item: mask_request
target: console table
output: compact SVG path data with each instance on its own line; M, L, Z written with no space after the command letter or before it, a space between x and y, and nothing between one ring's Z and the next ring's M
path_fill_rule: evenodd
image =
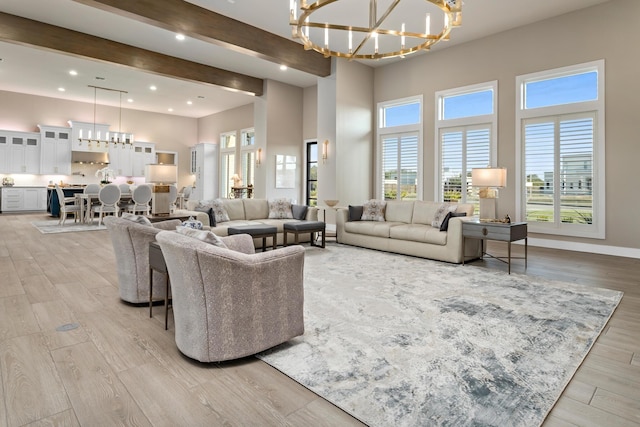
M465 245L466 238L482 239L482 250L481 257L485 255L508 263L508 272L510 275L511 263L511 259L525 259L525 270L527 266L527 249L528 239L526 222L509 223L489 222L476 221L463 221L462 229L463 239L463 249ZM507 261L503 261L505 257L494 256L486 252L485 245L485 240L503 241L508 242L508 252ZM524 249L524 257L511 257L511 243L523 239L525 240ZM463 257L463 265L465 261L465 257Z

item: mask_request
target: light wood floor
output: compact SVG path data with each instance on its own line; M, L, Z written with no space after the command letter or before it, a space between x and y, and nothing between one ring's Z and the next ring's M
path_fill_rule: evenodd
M41 235L29 222L46 218L41 214L13 215L1 214L0 224L0 427L29 425L86 426L112 425L197 426L229 425L354 426L359 422L266 364L252 357L224 364L200 364L182 356L175 346L172 329L164 331L163 307L154 308L154 318L149 319L148 308L123 304L118 297L114 255L107 231ZM640 426L640 260L535 248L530 248L527 274L624 291L625 296L603 333L545 422L543 426ZM495 260L485 260L473 264L505 270L507 266ZM522 261L514 261L512 272L523 273ZM76 323L78 328L63 332L55 328ZM488 247L495 251L504 251L504 244L496 243Z

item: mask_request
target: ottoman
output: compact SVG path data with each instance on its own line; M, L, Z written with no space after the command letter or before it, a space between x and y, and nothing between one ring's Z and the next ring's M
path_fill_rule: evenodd
M287 222L283 224L283 245L287 247L287 237L288 233L294 233L295 244L299 244L299 239L298 235L302 233L310 233L310 246L319 246L315 244L315 233L322 233L322 238L320 247L325 248L326 223L322 221L300 221L298 222Z
M273 249L276 250L277 240L277 227L268 225L258 224L260 225L254 225L234 226L228 228L228 235L241 234L248 234L255 238L262 238L262 252L266 251L266 238L271 236L273 244Z

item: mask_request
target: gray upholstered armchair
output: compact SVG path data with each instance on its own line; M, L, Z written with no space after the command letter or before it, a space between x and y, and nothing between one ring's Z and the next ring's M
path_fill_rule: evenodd
M149 299L149 242L154 241L158 232L162 230L173 230L181 224L181 220L171 220L160 222L150 225L141 224L114 216L104 217L104 222L110 233L117 263L120 299L133 303L148 303ZM164 299L165 291L165 278L162 273L154 271L154 294L158 300Z
M222 361L239 358L258 353L304 333L303 310L303 283L304 249L297 245L266 252L254 253L253 241L249 235L237 235L221 238L229 249L216 246L177 233L161 232L156 237L162 249L171 281L176 343L180 351L191 358L204 362Z

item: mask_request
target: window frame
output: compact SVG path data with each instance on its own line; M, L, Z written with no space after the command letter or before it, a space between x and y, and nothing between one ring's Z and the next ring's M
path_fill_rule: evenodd
M516 164L515 185L516 217L522 221L526 216L526 152L524 144L524 125L526 120L548 117L555 118L561 116L584 113L595 113L593 136L593 197L592 201L593 217L592 224L563 223L561 217L555 218L553 222L546 222L528 221L529 231L538 233L577 237L604 239L606 226L605 161L605 60L599 60L517 76L516 80ZM533 81L546 80L593 71L597 71L597 100L585 101L525 109L525 84ZM561 194L554 194L554 206L559 203ZM559 166L554 164L554 170Z
M377 103L376 126L376 156L375 179L375 186L374 197L384 200L383 179L383 156L382 151L383 141L384 137L400 134L417 133L417 175L416 200L423 200L423 187L424 167L423 154L424 150L423 127L424 119L423 115L424 109L423 95L419 95L381 102ZM414 124L383 127L384 122L383 118L384 108L414 103L419 103L419 123Z
M490 164L484 166L497 167L497 158L498 144L497 140L498 126L498 81L495 80L471 85L469 85L435 92L435 120L434 139L435 143L434 174L434 188L435 200L444 201L444 193L442 183L442 176L443 172L441 138L442 133L447 129L465 129L465 132L482 126L488 126L490 130L489 153ZM485 91L490 89L493 93L493 113L474 116L470 116L452 119L443 119L444 98ZM470 203L479 204L474 200L466 202L466 192L463 192L462 203ZM462 162L466 165L466 157ZM467 149L463 147L463 153Z

